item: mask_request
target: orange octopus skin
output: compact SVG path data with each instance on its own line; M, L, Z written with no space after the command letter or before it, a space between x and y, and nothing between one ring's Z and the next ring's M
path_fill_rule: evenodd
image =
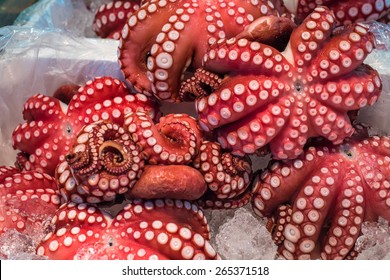
M300 155L305 144L310 137L323 136L337 145L354 133L347 112L375 103L381 93L382 85L378 72L362 63L365 58L374 48L374 36L362 24L356 24L336 34L332 34L335 24L335 17L327 7L317 7L292 33L287 47L282 53L270 46L254 41L232 38L228 40L221 40L208 51L204 58L204 68L212 73L226 74L219 87L210 95L197 99L196 104L200 127L206 131L215 130L222 147L237 155L251 154L268 144L275 159L292 159Z
M55 231L47 235L37 249L37 255L46 256L50 259L67 260L77 259L124 260L193 259L197 260L206 259L219 259L218 255L209 242L210 236L207 221L202 211L195 205L187 201L166 199L164 200L133 200L126 204L123 210L114 217L90 205L70 203L64 204L57 212L52 221L55 226Z
M152 0L143 2L141 8L132 15L122 30L119 48L119 61L123 72L128 82L132 84L138 91L154 96L160 100L172 102L179 102L179 91L181 80L186 78L187 73L201 66L203 56L206 52L207 48L222 38L233 36L243 31L245 27L259 17L269 15L279 15L272 1L262 0L245 1L237 0L221 0L217 1L207 0L174 0L166 1Z
M313 259L319 256L323 259L349 259L357 257L357 253L354 249L355 243L361 232L362 223L367 220L374 220L380 216L390 221L390 137L362 137L355 136L339 146L327 145L321 145L309 148L298 159L273 163L270 168L259 177L253 191L253 208L256 214L270 218L274 241L279 246L278 250L279 254L288 259Z

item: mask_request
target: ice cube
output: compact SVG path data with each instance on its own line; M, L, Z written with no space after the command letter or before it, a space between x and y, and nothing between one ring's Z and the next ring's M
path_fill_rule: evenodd
M248 206L234 210L213 210L218 212L212 213L210 216L209 221L213 237L211 241L212 244L223 259L274 259L276 252L276 247L273 242L271 236L265 227L266 221L255 216L249 205Z
M362 225L362 235L358 239L355 246L356 251L360 252L358 259L367 260L371 260L390 259L390 229L388 221L382 218L381 218L376 222L364 222Z
M44 259L44 258L35 254L37 244L35 240L29 235L19 232L15 229L9 229L4 233L0 235L0 259L18 260L39 259Z

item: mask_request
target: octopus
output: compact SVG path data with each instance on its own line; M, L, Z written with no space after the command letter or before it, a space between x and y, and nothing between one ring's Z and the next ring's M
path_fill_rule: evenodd
M187 201L178 200L161 199L157 200L130 200L119 213L113 217L95 207L85 204L76 204L71 202L63 205L57 212L52 221L56 228L55 232L49 233L37 248L37 255L46 256L50 259L101 259L134 260L180 259L185 260L218 259L219 257L209 242L209 229L203 213L197 206Z
M363 221L375 221L380 216L388 220L390 219L390 185L389 181L390 149L390 137L369 137L357 134L350 138L340 145L332 145L326 142L317 144L308 148L305 153L294 160L275 162L271 164L270 168L257 177L257 182L254 187L252 204L256 215L269 217L269 227L274 241L278 246L278 254L287 259L311 259L320 257L322 259L355 259L359 253L355 248L355 243L361 232Z
M8 230L14 229L22 233L32 233L35 231L40 231L45 225L52 218L62 202L63 202L57 190L57 186L54 179L50 176L44 173L40 173L35 171L21 171L14 167L0 166L0 235Z
M114 1L101 5L96 12L94 19L93 25L93 29L98 36L102 38L109 38L119 40L121 32L129 17L136 11L140 8L140 0L127 0L123 1Z
M283 0L285 6L288 11L296 16L296 20L299 21L305 18L309 14L318 6L326 6L333 11L336 19L337 25L347 25L352 23L376 20L380 21L388 16L390 12L390 2L385 0L371 0L367 1L357 0L359 1L351 0L346 0L342 1L330 0L323 1L303 0L298 1L294 0Z
M61 193L66 199L76 203L98 203L106 201L113 201L122 194L129 198L153 199L162 198L193 200L201 200L207 190L216 194L212 201L233 199L244 193L248 194L252 173L249 159L235 157L228 153L223 153L219 144L205 140L195 119L187 114L169 114L160 118L159 123L154 123L152 118L144 110L139 110L126 115L122 127L116 124L101 121L85 126L76 137L70 151L66 156L64 161L58 165L56 172L56 178ZM223 205L239 205L239 202L231 203ZM207 203L210 207L216 204Z
M204 56L204 69L197 69L198 77L189 80L182 87L194 88L193 93L197 95L196 106L200 128L206 132L214 130L221 146L236 155L252 154L268 145L272 154L275 159L294 159L303 152L303 148L309 138L319 136L325 137L336 145L341 143L345 138L352 135L354 131L347 113L375 103L381 93L382 85L378 72L362 63L365 58L374 48L374 37L363 24L358 23L332 34L335 24L335 17L327 7L317 7L292 33L284 52L277 51L274 47L244 38L234 38L219 40ZM195 90L199 87L203 89L211 89L211 94L205 90Z
M140 92L154 96L160 100L172 102L180 102L178 93L181 81L185 80L187 75L202 65L202 60L207 48L221 39L233 36L241 32L249 24L257 18L267 15L279 15L272 1L260 0L245 1L231 0L227 1L223 0L218 1L204 0L173 0L169 1L159 0L145 1L142 7L131 15L122 31L119 46L119 61L123 72L127 80L131 84Z
M101 120L111 121L123 125L124 115L140 108L147 110L151 117L155 117L157 113L156 105L143 94L130 94L126 85L119 80L109 77L100 77L87 82L84 86L80 87L76 94L68 90L55 93L58 98L37 94L28 99L24 106L23 113L24 123L17 126L12 135L14 149L19 150L16 165L22 170L34 170L46 173L53 176L58 163L65 159L65 155L69 152L73 139L83 126Z

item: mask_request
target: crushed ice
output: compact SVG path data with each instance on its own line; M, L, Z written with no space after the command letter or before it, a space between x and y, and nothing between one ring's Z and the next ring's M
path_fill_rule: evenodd
M276 254L276 246L274 245L271 237L265 226L266 222L265 220L255 216L249 205L248 206L234 210L215 210L208 213L210 226L212 233L211 243L223 259L244 259L248 260L252 259L273 260Z

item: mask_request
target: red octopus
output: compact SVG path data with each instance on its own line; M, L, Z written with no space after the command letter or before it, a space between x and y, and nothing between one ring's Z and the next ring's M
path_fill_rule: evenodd
M160 100L175 102L179 101L178 91L180 87L180 82L186 78L187 73L201 66L203 57L208 47L222 38L229 37L236 35L257 18L266 15L277 15L278 13L271 1L261 0L244 1L234 0L227 1L223 0L216 1L206 0L151 0L145 2L142 7L131 16L122 31L119 49L119 59L122 70L127 80L138 90L146 94L152 94Z
M54 97L38 94L28 99L24 106L23 117L26 121L15 129L12 136L14 149L20 150L17 159L17 166L24 170L38 170L53 175L57 164L64 159L65 154L68 153L74 137L84 125L101 120L109 120L120 125L123 124L124 115L139 108L146 109L153 118L156 114L154 103L141 94L131 95L125 84L119 80L109 77L100 77L86 83L86 85L78 89L78 93L73 95L68 105L61 101L70 100L69 94L61 94L59 93L55 96L65 99L61 100Z
M223 79L204 71L197 80L201 86L207 85L214 90L210 95L199 97L196 101L200 127L206 131L216 129L219 142L224 149L232 150L233 154L240 155L253 153L268 144L275 159L295 158L302 153L302 149L309 137L322 136L338 145L345 138L352 135L353 131L347 112L375 103L381 92L382 85L378 72L362 63L365 58L374 48L374 37L362 24L356 24L335 34L331 34L336 23L333 14L327 7L318 7L292 33L287 47L282 53L272 47L252 40L232 38L228 40L221 40L208 51L204 58L204 68L212 72L226 75Z
M270 217L270 226L274 242L279 246L278 251L282 256L288 259L311 259L319 257L323 259L356 259L357 253L354 249L355 243L361 232L362 223L366 220L375 220L380 216L390 221L390 175L389 171L390 161L390 137L370 137L355 135L350 139L346 140L343 144L336 146L325 144L310 147L301 156L294 160L273 163L268 171L264 172L258 180L253 191L253 209L258 215Z
M37 254L46 256L50 259L108 259L131 260L135 259L142 260L173 259L215 259L220 258L209 243L209 229L205 218L202 212L197 206L187 201L165 199L149 201L133 200L126 205L123 210L113 217L92 206L72 203L64 204L58 211L52 222L56 225L56 230L45 237L37 250Z
M77 203L85 202L92 203L99 203L105 201L113 201L117 195L125 194L129 197L147 199L164 198L194 200L200 199L208 188L217 195L213 201L233 199L244 193L248 194L252 174L249 159L241 159L226 153L222 153L218 143L205 141L195 119L185 114L170 114L161 118L159 123L154 124L153 120L145 111L139 110L125 116L123 127L106 122L97 122L83 128L76 138L70 152L56 170L56 177L61 193L68 199ZM231 207L237 206L239 202L229 201ZM209 201L206 206L213 207Z
M103 5L99 7L95 15L93 25L93 29L98 36L104 38L120 39L120 34L129 17L136 11L139 9L141 0L126 0L124 1L113 1Z
M334 0L283 0L284 4L288 11L295 15L297 20L299 21L303 19L314 10L317 6L326 6L333 11L336 19L337 25L347 25L353 23L374 20L380 20L386 18L390 12L390 1L386 0L344 0L340 1Z
M46 174L33 171L21 171L16 168L1 166L0 169L0 234L10 229L15 229L20 232L28 233L32 233L40 228L53 217L56 211L60 206L61 202L61 198L57 190L57 186L54 179L50 176Z

